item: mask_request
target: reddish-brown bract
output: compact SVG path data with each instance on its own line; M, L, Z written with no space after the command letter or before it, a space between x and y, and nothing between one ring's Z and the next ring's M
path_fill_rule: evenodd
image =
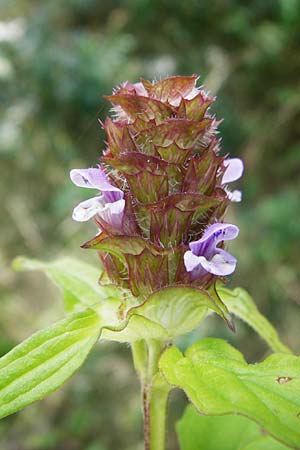
M224 158L218 156L220 143L216 131L218 123L208 110L214 99L206 94L203 90L196 88L197 75L182 77L178 76L170 77L155 83L142 80L138 83L132 84L127 82L114 91L113 95L106 97L112 104L113 118L107 118L104 123L104 128L107 135L107 147L100 161L112 183L125 193L126 204L121 231L112 229L107 223L99 222L102 233L85 244L83 248L93 248L98 250L108 275L114 283L130 288L135 296L147 297L152 292L169 285L192 284L207 288L213 284L217 277L209 273L195 281L186 270L183 261L183 255L188 247L188 243L198 238L211 222L221 221L229 201L222 185L222 176L225 169L223 165Z

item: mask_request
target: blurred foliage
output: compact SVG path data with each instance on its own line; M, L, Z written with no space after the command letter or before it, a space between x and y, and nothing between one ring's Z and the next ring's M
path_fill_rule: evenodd
M221 126L224 153L241 156L247 165L243 181L244 203L231 209L228 219L238 223L241 229L240 238L230 246L233 254L239 257L239 266L231 284L248 288L261 309L278 328L284 341L299 353L300 258L299 253L300 231L300 83L300 0L100 0L9 0L0 0L0 86L1 230L0 241L1 287L0 352L4 354L14 343L63 314L57 293L40 275L15 275L10 269L10 262L15 255L24 254L42 259L64 254L76 254L90 261L97 261L95 254L78 250L80 244L95 233L92 225L81 226L70 219L71 209L85 194L72 186L68 179L69 168L95 165L101 152L104 136L96 118L104 119L109 107L102 97L123 80L135 81L141 76L152 79L167 75L199 73L206 88L219 96L214 110L218 117L225 119ZM130 367L129 349L107 346L99 347L86 366L65 388L48 399L0 422L0 444L6 450L88 450L141 449L141 419L138 406L139 396L136 379ZM226 337L252 360L261 358L266 350L260 340L243 324L238 324L238 335L231 336L218 319L210 318L203 328L186 337L181 346L205 334ZM172 421L179 417L184 402L183 397L172 399ZM174 434L170 433L169 449L176 449Z
M191 404L186 409L182 418L176 425L178 436L180 442L181 450L288 450L288 447L280 443L262 431L257 424L249 420L245 417L237 415L211 416L201 416Z

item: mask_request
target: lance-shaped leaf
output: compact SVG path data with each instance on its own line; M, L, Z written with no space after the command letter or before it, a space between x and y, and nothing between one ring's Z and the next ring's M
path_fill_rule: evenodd
M56 261L45 263L35 260L23 258L17 258L14 263L15 268L19 270L43 270L55 284L62 290L64 297L75 302L68 304L72 310L82 309L87 302L97 311L97 316L101 322L98 329L102 328L101 338L121 342L132 342L142 339L163 339L167 337L166 330L161 326L153 322L149 319L138 315L138 310L134 317L127 315L128 310L137 304L137 299L133 297L130 292L123 289L119 289L112 285L102 286L98 284L98 270L89 264L69 258L60 259ZM130 247L134 254L136 248L140 251L137 243L128 244L127 251Z
M196 287L175 286L163 289L149 296L146 301L133 297L130 291L112 286L98 286L98 271L92 265L71 259L64 259L48 263L22 258L18 258L15 263L18 269L37 270L42 270L61 288L65 298L69 301L69 309L80 310L88 304L97 312L101 320L102 334L103 338L121 342L132 342L142 339L157 339L168 340L185 333L196 327L205 316L208 309L213 310L226 320L230 327L231 319L225 306L211 297L208 293ZM140 255L141 249L145 248L145 241L139 238L125 239L121 236L119 243L124 252L131 253L132 257ZM154 288L159 289L162 278L155 275L158 271L148 266L147 270L142 270L142 281L145 285L135 286L138 293L143 286L142 292L148 294L143 288L150 285ZM163 257L157 250L156 257ZM151 257L156 261L155 257L152 253ZM133 284L136 277L132 276ZM163 283L168 284L165 278ZM145 278L148 273L149 280ZM151 249L155 252L154 245ZM164 268L163 273L168 273ZM127 260L130 255L126 254ZM138 270L137 264L134 269Z
M13 265L15 270L41 270L62 290L63 294L65 307L68 313L78 311L85 307L97 308L97 306L101 300L112 298L122 298L123 292L114 286L109 285L105 286L99 285L99 270L93 266L87 263L71 258L62 258L52 262L43 262L23 257L15 258Z
M0 359L0 418L4 417L15 412L37 400L41 399L61 386L82 364L99 336L100 328L100 320L97 314L91 310L86 311L72 315L44 330L37 332Z
M230 312L245 322L257 332L267 343L274 352L291 353L291 350L281 342L277 332L267 319L260 313L250 295L242 288L236 288L232 291L224 287L217 284L216 289L218 295L227 307Z
M139 314L137 309L134 314L129 315L127 311L136 306L138 299L132 296L130 292L110 285L104 286L99 286L98 281L98 270L89 264L73 259L63 259L47 263L40 262L36 260L21 258L17 258L14 263L15 268L19 270L43 270L55 284L62 289L64 297L74 301L70 306L73 310L79 309L81 310L88 301L96 311L101 322L100 326L102 329L101 338L121 342L132 342L142 339L167 339L167 331L162 326ZM129 243L124 250L140 253L141 244L138 239L136 242Z
M177 424L176 428L179 439L181 450L288 450L288 447L280 443L262 431L258 425L244 417L235 415L221 416L201 416L191 404L186 409L184 415Z
M165 351L160 360L160 368L167 381L172 385L182 388L186 393L191 401L201 413L209 415L238 414L244 415L258 423L263 429L280 441L294 449L300 449L300 358L292 355L275 353L259 364L247 364L241 353L224 341L210 338L201 340L190 347L183 356L177 348L173 347Z

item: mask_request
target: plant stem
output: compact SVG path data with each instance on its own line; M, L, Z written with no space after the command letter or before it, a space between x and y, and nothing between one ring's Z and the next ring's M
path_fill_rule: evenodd
M141 380L145 379L147 371L148 350L147 349L146 342L143 340L139 341L136 341L132 343L132 349L133 361L135 369L139 376Z
M167 401L170 388L162 378L158 370L158 364L159 358L163 349L163 344L159 341L152 340L145 342L135 343L132 348L133 352L134 365L138 372L140 377L142 389L142 406L144 418L144 428L145 450L165 450L166 419L167 409ZM145 358L145 352L141 350L147 348L147 358Z
M151 450L151 436L150 438L151 433L150 412L150 386L146 384L145 384L143 385L142 386L142 404L144 423L144 438L145 450Z
M155 384L151 386L150 399L150 445L149 450L165 450L166 425L167 405L168 396L169 392L169 386L166 386L165 383L159 384L156 379Z

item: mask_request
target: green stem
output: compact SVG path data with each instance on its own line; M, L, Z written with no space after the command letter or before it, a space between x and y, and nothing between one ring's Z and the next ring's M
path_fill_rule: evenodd
M145 379L146 375L147 369L148 352L146 344L144 340L140 340L142 341L136 341L132 343L132 349L133 361L135 369L139 376L141 380Z
M132 348L135 367L140 377L142 389L142 406L144 418L144 426L145 450L165 450L166 419L168 394L170 389L159 373L158 368L158 362L164 346L161 342L155 340L151 340L146 342L142 341L134 344ZM147 358L145 358L145 349L147 349Z
M169 388L165 383L161 383L161 381L156 379L155 383L152 385L150 399L150 450L165 450L166 430L167 403L168 400Z

